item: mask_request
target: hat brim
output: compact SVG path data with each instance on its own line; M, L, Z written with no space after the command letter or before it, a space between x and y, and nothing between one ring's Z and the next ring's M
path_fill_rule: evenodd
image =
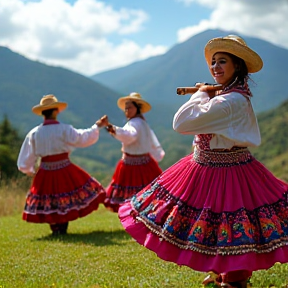
M245 46L234 40L228 39L218 38L214 38L207 43L204 50L205 58L209 67L211 65L214 54L218 52L224 52L229 53L243 59L247 67L249 73L253 73L257 72L261 70L263 66L263 62L260 56L254 51L247 46Z
M141 113L145 113L151 110L151 105L146 101L142 99L135 99L135 97L127 96L126 96L118 99L117 104L118 106L121 110L125 111L125 103L128 101L132 101L138 103L136 104L141 104Z
M51 109L55 109L56 108L61 112L67 108L67 103L63 102L57 102L52 104L46 105L40 105L40 104L33 107L32 108L32 112L36 114L37 115L42 116L42 111Z

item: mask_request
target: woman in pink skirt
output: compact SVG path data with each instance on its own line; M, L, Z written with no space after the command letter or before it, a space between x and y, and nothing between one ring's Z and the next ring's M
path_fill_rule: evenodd
M146 121L143 115L151 109L150 104L142 98L140 94L134 92L127 96L119 98L117 103L119 108L124 111L125 115L128 120L124 127L118 127L108 122L107 129L114 138L122 142L122 158L117 165L111 181L107 189L107 195L104 204L108 209L118 213L119 205L125 202L155 179L162 171L158 164L163 158L165 154L155 134Z
M261 70L263 64L259 55L247 46L244 40L238 36L231 35L224 37L211 39L205 46L205 58L212 76L217 84L222 84L222 89L212 93L207 85L199 86L199 90L174 114L173 127L178 133L194 135L194 151L169 168L119 209L119 217L126 231L141 244L154 252L162 259L184 265L201 272L208 272L212 271L218 275L213 284L217 287L247 287L247 279L252 275L252 271L269 268L277 262L288 262L288 207L287 198L288 184L278 179L251 155L247 147L254 147L259 145L261 141L258 125L251 103L252 95L247 83L250 74ZM203 284L209 283L211 279L206 279Z
M97 142L99 137L99 128L104 126L107 120L105 116L98 120L91 128L85 129L76 129L70 125L61 123L57 119L57 115L67 107L67 103L58 101L54 95L46 95L41 99L40 104L33 107L32 111L36 114L44 117L44 122L40 125L32 129L27 135L22 145L18 158L17 166L20 171L34 178L26 199L23 215L23 220L34 223L48 223L54 235L67 233L68 222L87 215L98 209L99 203L103 203L105 196L105 190L99 182L79 167L70 162L69 155L75 147L87 147ZM39 158L41 159L39 167L35 167Z

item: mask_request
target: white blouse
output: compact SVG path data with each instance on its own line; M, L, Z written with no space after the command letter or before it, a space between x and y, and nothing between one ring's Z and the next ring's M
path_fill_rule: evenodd
M34 128L27 134L20 151L17 162L18 169L25 174L30 173L35 173L35 165L38 158L50 155L54 155L64 153L70 153L77 147L87 147L97 142L99 138L99 128L95 123L91 128L85 129L76 129L72 126L67 124L59 123L58 124L40 125Z
M217 96L211 99L209 97L207 93L199 90L191 96L190 100L180 107L173 119L173 129L182 134L191 134L195 135L200 134L214 134L210 142L210 149L229 149L234 146L245 147L249 146L254 147L260 145L261 141L260 133L257 120L250 99L237 92L233 92Z
M148 153L158 162L162 160L165 154L165 153L160 144L153 130L149 126L146 121L138 117L130 119L123 128L114 125L116 132L114 136L117 140L122 141L122 152L124 152L133 155L139 155Z

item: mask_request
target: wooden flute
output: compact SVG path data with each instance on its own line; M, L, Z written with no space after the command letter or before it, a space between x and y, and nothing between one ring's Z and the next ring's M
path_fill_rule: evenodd
M177 94L181 96L184 95L188 94L192 94L199 90L200 87L205 86L205 91L208 92L212 92L220 90L223 88L222 84L214 84L200 83L196 83L195 86L189 87L178 87L177 90Z

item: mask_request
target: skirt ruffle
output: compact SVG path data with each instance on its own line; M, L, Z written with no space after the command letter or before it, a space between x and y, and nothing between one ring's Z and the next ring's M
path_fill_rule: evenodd
M40 168L34 178L31 186L26 198L25 206L22 217L26 222L41 223L47 223L51 224L58 223L63 223L75 220L80 217L83 217L98 209L99 204L104 202L106 191L98 181L92 177L85 171L76 165L70 162L67 154L61 154L48 157L44 157L46 162L42 161Z
M237 270L251 270L268 269L277 262L283 263L288 261L288 203L287 198L288 184L276 178L258 161L252 157L245 162L227 167L213 167L196 163L192 154L183 158L165 171L150 184L134 196L131 200L120 207L119 212L119 218L126 231L142 245L156 253L161 258L165 260L188 266L197 271L220 273Z
M106 198L104 203L105 207L114 212L118 211L120 205L129 200L138 192L152 182L156 177L160 175L162 171L157 162L148 154L143 156L130 155L128 156L123 154L123 158L118 162L110 183L106 189Z

